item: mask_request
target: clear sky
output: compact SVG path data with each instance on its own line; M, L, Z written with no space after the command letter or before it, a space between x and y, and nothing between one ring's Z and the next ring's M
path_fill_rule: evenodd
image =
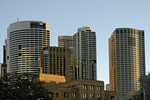
M116 28L126 27L139 29L145 31L145 47L146 53L145 51L146 59L146 73L150 71L150 4L150 0L1 0L0 5L0 59L0 63L3 62L3 52L2 54L3 49L2 47L7 36L7 29L9 25L10 24L17 21L18 17L20 21L27 20L36 20L49 22L50 24L51 29L50 30L51 32L50 37L51 35L50 42L51 41L50 45L53 46L57 46L58 40L57 41L57 36L62 35L72 35L78 31L76 30L80 27L87 26L91 27L91 29L97 33L97 76L98 80L101 80L106 82L104 83L109 83L109 66L108 39Z

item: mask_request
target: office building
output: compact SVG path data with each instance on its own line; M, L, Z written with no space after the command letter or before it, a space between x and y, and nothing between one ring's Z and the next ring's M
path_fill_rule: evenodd
M71 53L71 79L73 79L73 36L58 36L58 47L65 47L69 49Z
M41 50L40 61L40 65L43 69L43 72L42 73L46 74L61 75L65 76L66 80L67 81L71 80L71 58L70 60L71 55L70 50L68 48L62 47L53 47L47 46L49 47L43 48L42 52Z
M49 91L53 93L52 95L53 99L54 100L117 100L116 98L117 94L116 92L110 91L104 91L104 82L102 81L90 80L76 79L78 80L74 80L66 82L59 84L46 84L44 85Z
M119 100L124 100L125 98L126 93L130 92L139 91L140 89L140 85L139 78L145 76L145 55L144 36L144 31L130 28L117 28L112 34L110 38L109 39L109 62L110 88L111 91L117 91Z
M7 60L8 72L21 73L27 72L31 73L35 73L35 74L39 73L40 64L38 58L40 57L40 53L43 47L48 47L46 46L50 45L50 24L46 22L38 21L21 21L17 22L10 24L8 28L7 39Z
M93 30L89 27L82 27L77 30L77 34L76 32L73 36L73 65L74 79L86 79L95 80L97 79L96 70L96 32L92 31Z

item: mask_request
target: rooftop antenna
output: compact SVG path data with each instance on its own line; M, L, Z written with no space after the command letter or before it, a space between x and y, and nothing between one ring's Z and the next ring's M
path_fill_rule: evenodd
M19 22L19 18L17 18L17 22Z

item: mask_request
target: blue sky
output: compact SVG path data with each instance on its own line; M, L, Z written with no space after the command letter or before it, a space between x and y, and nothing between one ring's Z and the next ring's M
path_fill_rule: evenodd
M126 27L139 29L145 31L145 41L146 69L146 73L150 71L150 8L149 3L150 5L150 0L1 0L0 5L0 58L0 62L3 62L2 55L3 55L2 51L2 47L6 38L7 38L7 29L9 25L10 24L17 21L18 17L20 21L27 20L34 20L45 21L50 23L51 38L51 46L57 46L57 36L62 35L72 35L77 32L78 27L88 26L92 28L91 29L97 33L97 76L98 80L101 80L106 82L104 83L109 83L109 68L108 39L116 28Z

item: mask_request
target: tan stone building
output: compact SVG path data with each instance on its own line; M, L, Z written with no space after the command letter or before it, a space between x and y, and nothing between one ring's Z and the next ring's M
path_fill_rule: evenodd
M41 73L50 74L57 75L61 75L65 76L66 80L67 81L71 80L71 58L70 60L71 55L70 50L64 47L53 47L47 46L49 47L43 48L42 52L41 50L40 61L40 65L43 69L43 72Z
M58 36L58 47L65 47L69 49L71 53L71 79L73 79L73 75L74 77L73 72L73 36Z
M117 28L112 34L110 38L109 39L109 63L110 87L110 91L117 91L119 100L125 100L126 93L133 91L139 91L140 89L140 85L139 78L145 76L145 55L144 36L144 31L130 28Z
M4 76L7 72L7 63L6 65L5 63L1 65L1 77L5 77Z
M66 80L64 76L58 75L46 74L40 73L39 76L39 80L47 83L54 83L55 84L62 83L66 82Z
M104 83L103 81L89 80L77 79L79 80L74 80L59 84L45 84L45 87L50 90L49 91L53 93L53 96L54 100L115 100L116 98L116 94L117 96L116 92L106 91L104 91Z

